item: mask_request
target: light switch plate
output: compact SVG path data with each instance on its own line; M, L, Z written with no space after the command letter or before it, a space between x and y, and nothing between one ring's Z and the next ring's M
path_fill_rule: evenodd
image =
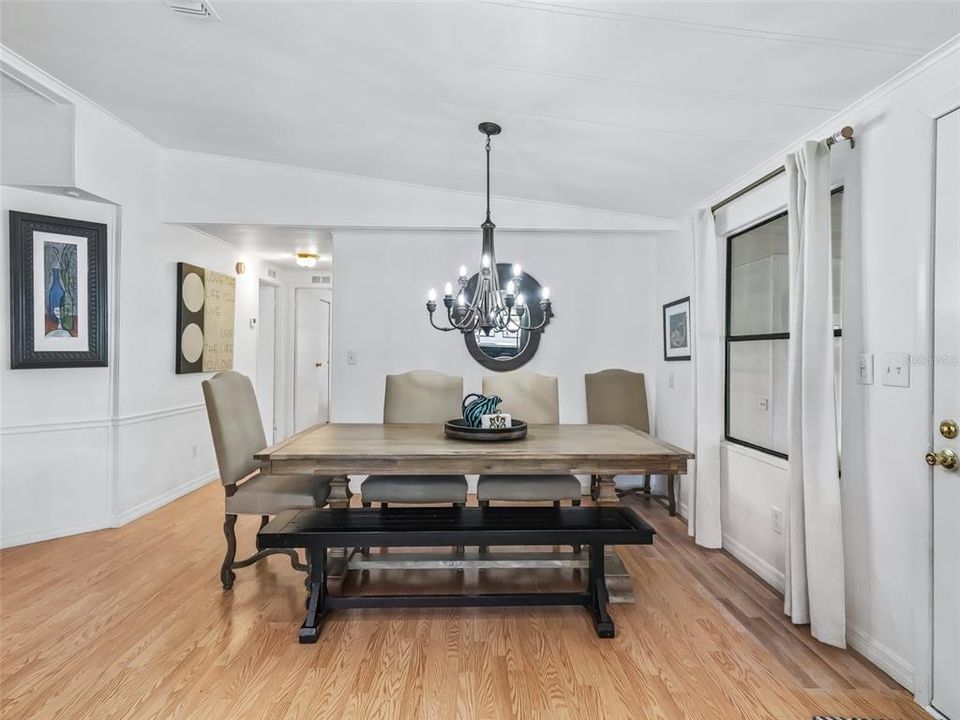
M905 387L910 387L910 356L906 353L888 353L883 356L882 365L882 382L884 386Z
M355 366L358 364L357 351L346 351L346 359L347 365L351 366Z
M874 382L874 357L872 353L861 353L859 356L858 382L865 385L872 385Z
M675 373L671 372L668 377L668 386L671 390L675 388Z

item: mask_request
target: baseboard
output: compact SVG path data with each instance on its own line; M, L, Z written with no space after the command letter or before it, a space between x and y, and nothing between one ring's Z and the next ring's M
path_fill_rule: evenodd
M857 628L853 627L848 623L846 630L846 635L848 646L860 654L905 688L912 691L913 687L913 665L892 651L887 647Z
M847 646L859 653L898 683L912 692L913 680L913 668L910 663L862 631L848 624L846 631ZM725 534L723 538L723 549L776 590L783 593L785 588L785 578L782 572L758 556L742 544Z
M143 502L115 516L108 516L0 537L0 549L50 540L83 533L122 526L191 492L219 477L218 471L213 471L187 481L158 496Z
M122 526L191 492L219 477L219 472L215 470L185 482L160 495L138 504L118 514L116 520L115 527Z
M6 548L35 543L88 532L114 527L113 517L108 516L99 518L70 523L54 527L17 533L0 538L0 548Z
M725 533L722 537L722 548L772 587L782 593L785 587L785 580L783 572L758 556L745 546L738 542Z

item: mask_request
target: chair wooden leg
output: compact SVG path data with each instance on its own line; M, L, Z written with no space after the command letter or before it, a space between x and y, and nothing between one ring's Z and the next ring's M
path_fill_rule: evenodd
M483 508L490 508L490 500L482 500L478 502L478 507ZM489 550L488 546L482 545L477 548L481 554L485 553Z
M581 507L581 499L571 499L571 506L576 507ZM580 544L576 544L572 546L574 553L579 554L582 549Z
M651 493L651 476L648 474L644 476L643 493L649 496Z
M465 546L461 545L454 546L457 554L463 555L465 552ZM465 503L453 503L454 508L461 508L465 507Z
M227 514L224 521L223 530L226 539L227 547L225 556L221 567L220 576L221 581L224 591L232 589L235 578L235 574L232 568L236 554L236 542L235 527L237 516L233 515Z
M363 547L359 548L360 553L364 555L368 555L371 549L367 546L368 547ZM371 508L372 503L368 501L361 501L362 508Z

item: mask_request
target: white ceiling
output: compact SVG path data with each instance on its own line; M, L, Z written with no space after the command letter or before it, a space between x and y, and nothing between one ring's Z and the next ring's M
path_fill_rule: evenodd
M583 205L671 219L960 31L960 2L746 3L591 3L498 0L467 2L214 2L223 22L197 20L173 14L161 0L114 2L4 2L0 5L2 42L166 146L477 192L483 189L483 139L474 128L483 119L501 123L505 133L494 141L493 194Z
M305 251L317 253L320 257L316 269L327 270L332 269L333 242L331 233L321 228L312 227L239 224L195 224L190 226L199 231L218 238L242 250L253 253L279 266L291 268L297 267L294 256L297 251Z

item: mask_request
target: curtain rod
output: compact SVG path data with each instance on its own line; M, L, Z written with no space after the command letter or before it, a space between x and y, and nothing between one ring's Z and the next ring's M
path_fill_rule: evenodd
M785 166L781 165L760 178L737 191L717 203L711 207L711 213L715 213L721 208L739 198L773 178L785 172ZM853 128L849 126L845 126L838 132L824 139L827 146L830 147L840 142L849 141L851 148L855 147L854 132Z

